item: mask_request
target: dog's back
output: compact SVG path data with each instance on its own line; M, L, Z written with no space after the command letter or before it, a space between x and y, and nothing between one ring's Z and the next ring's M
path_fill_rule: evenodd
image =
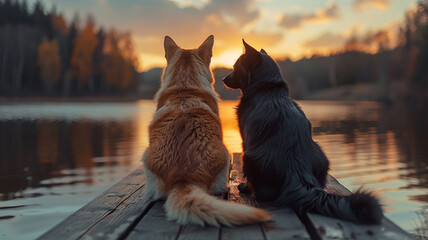
M192 223L202 225L206 223L217 226L221 224L231 226L265 221L271 218L269 214L262 210L243 205L234 204L220 200L207 193L222 193L226 188L230 163L229 154L223 143L221 126L218 114L217 97L212 87L213 79L209 69L213 40L212 35L198 49L186 50L179 48L169 37L165 37L165 48L168 64L164 72L162 85L156 96L157 102L157 111L149 127L149 147L144 158L148 196L153 200L166 196L165 209L169 220L175 220L182 224Z
M179 50L172 58L170 63L165 71L162 87L157 95L158 100L156 115L149 128L149 137L151 157L147 160L147 167L161 177L164 192L168 192L179 183L193 183L209 189L217 176L227 163L227 151L222 141L222 134L218 111L216 95L210 85L212 81L211 74L200 61L197 50Z

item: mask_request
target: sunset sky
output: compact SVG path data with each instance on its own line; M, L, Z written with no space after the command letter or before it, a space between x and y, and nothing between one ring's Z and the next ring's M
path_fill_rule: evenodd
M54 3L58 11L63 13L67 20L71 20L77 11L83 22L87 14L92 14L98 25L108 29L113 27L118 30L131 32L134 38L134 42L140 65L140 70L146 70L155 67L163 67L165 64L163 48L163 37L169 34L182 48L194 48L199 46L207 36L213 34L215 38L212 66L231 66L242 52L242 38L258 49L263 48L273 57L280 58L287 56L295 60L313 53L318 53L322 54L343 48L344 42L352 36L363 36L384 29L391 32L391 36L395 37L395 32L403 21L406 10L415 8L417 0L301 0L297 1L285 0L120 0L47 0L43 1L48 10ZM35 1L29 1L30 5Z

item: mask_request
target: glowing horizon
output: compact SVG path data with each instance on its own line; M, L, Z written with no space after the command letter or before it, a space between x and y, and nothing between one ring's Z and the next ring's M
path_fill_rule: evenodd
M139 60L139 71L145 71L155 67L165 67L165 62L163 48L163 39L165 35L171 36L181 48L197 48L205 38L212 34L216 37L213 52L212 67L231 67L242 52L242 38L257 49L263 48L275 59L288 58L295 60L315 54L320 54L324 55L343 50L346 42L353 37L365 40L369 36L384 30L392 46L396 43L397 30L403 25L406 10L414 9L418 0L401 1L397 0L353 0L344 2L335 0L322 1L302 0L297 3L279 0L233 0L229 1L209 0L160 0L148 2L139 0L131 0L119 3L112 0L93 0L85 1L45 0L46 10L55 5L58 12L63 13L67 21L71 21L77 12L81 16L93 15L100 28L108 29L114 28L119 31L130 32L133 37L136 55ZM371 52L375 51L372 46L365 46L365 50ZM29 6L33 5L36 0L29 0Z
M213 55L211 64L211 68L225 67L226 68L232 68L234 63L243 52L242 50L231 50L223 53L218 56L216 56L214 52ZM146 55L142 54L139 58L140 62L145 60L146 64L144 63L139 66L139 71L145 71L149 70L153 68L164 68L166 64L166 60L162 57ZM147 60L149 60L150 64L147 64Z

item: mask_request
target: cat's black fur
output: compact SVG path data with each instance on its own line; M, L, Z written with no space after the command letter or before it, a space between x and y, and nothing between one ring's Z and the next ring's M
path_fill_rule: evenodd
M354 222L370 224L379 223L383 215L381 207L377 199L369 192L360 190L348 196L342 196L325 192L326 179L329 168L329 161L317 143L313 141L311 133L311 124L297 103L290 99L288 86L282 77L279 68L272 58L268 56L263 49L259 52L244 42L246 52L237 61L234 66L234 70L223 80L227 87L241 89L242 93L241 101L237 109L238 120L243 143L243 171L249 187L254 193L257 201L268 201L284 206L289 206L295 209L297 213L313 212Z

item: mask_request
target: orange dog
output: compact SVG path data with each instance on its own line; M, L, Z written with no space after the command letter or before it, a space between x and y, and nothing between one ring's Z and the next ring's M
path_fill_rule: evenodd
M269 220L270 216L266 211L248 206L223 201L209 194L218 194L226 191L230 161L229 153L224 145L218 111L217 96L212 86L213 82L212 74L209 68L214 40L213 36L208 37L198 49L186 50L179 48L171 38L167 36L164 41L165 54L168 65L164 71L162 85L156 96L157 104L157 110L149 128L149 147L144 156L144 163L146 179L147 195L151 200L166 198L165 210L169 220L175 220L181 224L191 223L201 225L209 224L216 226L224 225L229 226L255 223Z

